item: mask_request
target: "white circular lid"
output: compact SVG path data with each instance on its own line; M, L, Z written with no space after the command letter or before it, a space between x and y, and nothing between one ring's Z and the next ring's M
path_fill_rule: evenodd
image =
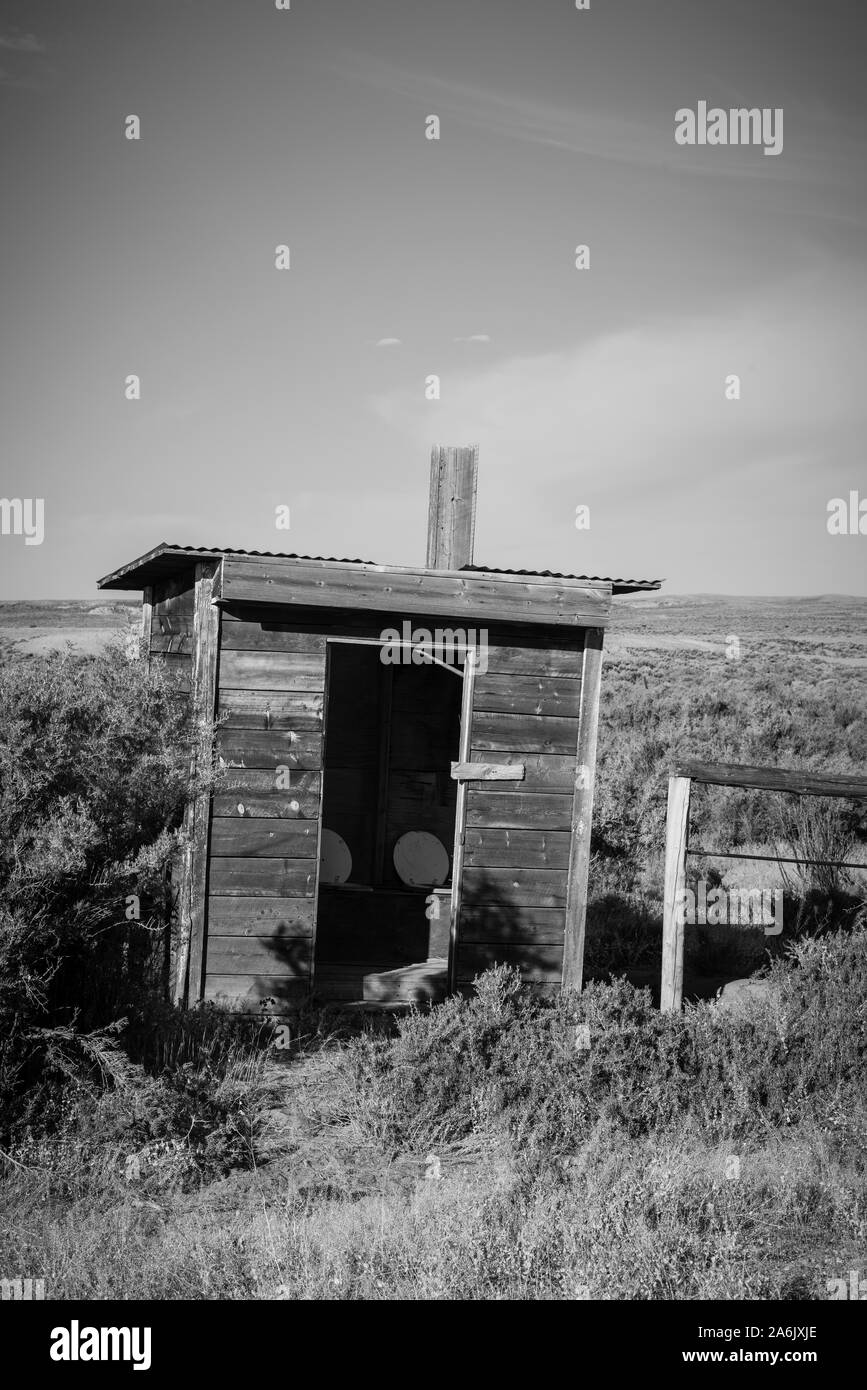
M409 886L438 886L444 883L449 873L449 855L437 837L426 831L410 831L401 836L396 842L393 854L394 866L401 881Z
M327 884L342 884L348 879L352 868L352 857L349 849L342 837L334 831L323 828L321 837L320 858L320 882Z

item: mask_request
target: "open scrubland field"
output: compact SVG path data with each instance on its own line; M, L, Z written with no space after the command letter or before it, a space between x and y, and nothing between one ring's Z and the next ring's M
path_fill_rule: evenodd
M276 1050L270 1030L212 1010L180 1016L157 998L146 927L118 923L117 903L136 887L158 917L163 870L185 788L184 723L162 683L110 649L137 621L135 607L90 603L0 605L0 1158L0 1270L47 1280L51 1296L184 1298L821 1299L854 1269L867 1273L867 930L862 873L720 858L690 859L691 883L784 891L783 933L733 923L687 927L687 1007L681 1017L660 1016L651 995L658 979L666 781L674 757L865 773L867 722L867 601L837 597L791 600L653 596L623 600L606 643L588 934L588 989L553 1005L526 997L508 971L489 972L471 1000L452 1000L427 1014L365 1022L331 1009L301 1014ZM705 787L694 796L693 843L712 850L863 861L864 807ZM764 971L771 989L735 1014L712 1000L720 981Z
M134 634L140 621L140 600L103 601L48 600L44 601L0 602L0 661L41 656L70 647L80 655L92 655L104 650L109 641Z
M608 638L602 692L597 799L594 812L596 864L589 964L658 968L667 776L675 758L864 775L867 728L867 600L837 596L795 599L652 596L621 601L618 620ZM701 787L693 790L690 843L699 849L862 862L867 808L854 802L828 802L743 790ZM701 877L728 890L784 890L790 928L821 918L835 892L863 899L867 877L780 869L776 864L708 857L688 861L691 886ZM769 943L760 933L696 927L687 937L687 982L702 993L722 974L747 973L763 960Z

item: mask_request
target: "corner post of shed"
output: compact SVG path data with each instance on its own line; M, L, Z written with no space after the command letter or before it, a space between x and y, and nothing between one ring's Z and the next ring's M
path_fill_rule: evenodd
M565 929L562 980L563 991L582 989L593 803L594 797L599 708L604 632L602 628L588 628L586 632L582 668L581 689L566 897Z
M150 651L153 625L154 585L145 585L143 589L140 626L140 656L148 666L150 659Z
M458 931L461 912L466 833L468 781L460 777L457 782L455 817L455 837L452 870L452 887L450 899L449 944L447 990L453 994L457 986L457 965ZM465 660L460 719L459 763L467 764L470 760L472 745L472 719L477 661L475 652L468 648ZM456 772L453 765L452 776Z
M457 570L473 563L476 502L478 478L479 445L465 447L433 446L431 454L426 568L442 570ZM456 986L457 938L461 907L463 864L466 824L467 784L459 780L456 795L456 814L450 903L448 976L447 989L452 993ZM460 724L459 761L470 761L475 663L474 654L468 650L465 659Z
M176 1003L194 1004L201 998L204 972L205 927L211 799L208 791L192 795L185 808L184 823L185 844L179 898L180 938L174 994ZM214 601L214 584L221 561L204 561L196 565L190 702L194 725L194 746L191 758L191 776L197 773L202 726L213 720L216 706L220 621L220 609Z
M662 1012L678 1012L682 1004L683 982L684 927L683 898L685 887L691 783L690 777L673 775L669 779L667 810L664 892L662 964L660 1006Z

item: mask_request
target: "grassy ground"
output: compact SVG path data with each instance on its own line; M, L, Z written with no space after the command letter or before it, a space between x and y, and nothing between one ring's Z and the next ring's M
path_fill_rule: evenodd
M746 1299L828 1298L828 1283L862 1267L867 1239L867 1112L861 1079L867 1044L867 938L863 931L801 946L798 960L774 968L775 993L742 1018L701 1003L679 1018L664 1018L625 983L592 986L582 997L552 1007L526 1000L505 971L489 973L474 1001L456 1000L387 1031L352 1036L332 1018L308 1016L289 1054L232 1048L225 1069L239 1085L234 1119L241 1142L226 1158L226 1122L215 1150L200 1126L196 1150L182 1139L137 1147L131 1123L137 1082L79 1101L67 1126L39 1142L21 1143L7 1160L0 1210L0 1259L4 1268L44 1277L55 1296L175 1298ZM152 1079L143 1098L152 1112L161 1103Z
M63 1202L52 1201L32 1179L8 1182L4 1219L13 1223L1 1242L5 1269L44 1275L51 1296L62 1298L215 1298L704 1299L826 1299L828 1281L865 1265L864 1178L834 1154L821 1130L769 1136L767 1144L743 1148L740 1181L725 1179L726 1147L701 1146L690 1134L633 1141L601 1131L583 1149L575 1169L564 1181L527 1185L516 1173L506 1152L443 1148L440 1179L425 1179L425 1155L410 1152L388 1160L351 1140L339 1123L320 1115L320 1130L300 1141L293 1155L248 1174L236 1174L194 1194L165 1193L145 1198L122 1188ZM303 1085L315 1084L306 1068Z

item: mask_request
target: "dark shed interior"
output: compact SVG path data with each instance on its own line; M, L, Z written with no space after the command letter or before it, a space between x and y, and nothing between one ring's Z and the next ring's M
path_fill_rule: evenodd
M353 857L351 871L344 883L319 883L314 972L315 987L333 997L358 997L360 977L436 960L428 974L439 974L442 993L446 987L447 942L437 930L440 917L433 884L408 885L399 877L394 861L395 844L409 831L433 835L449 852L449 871L438 887L446 898L451 885L451 854L455 824L456 784L451 775L451 762L458 754L461 684L460 674L426 660L395 665L383 660L389 650L378 646L335 643L329 645L323 769L322 827L339 835Z

